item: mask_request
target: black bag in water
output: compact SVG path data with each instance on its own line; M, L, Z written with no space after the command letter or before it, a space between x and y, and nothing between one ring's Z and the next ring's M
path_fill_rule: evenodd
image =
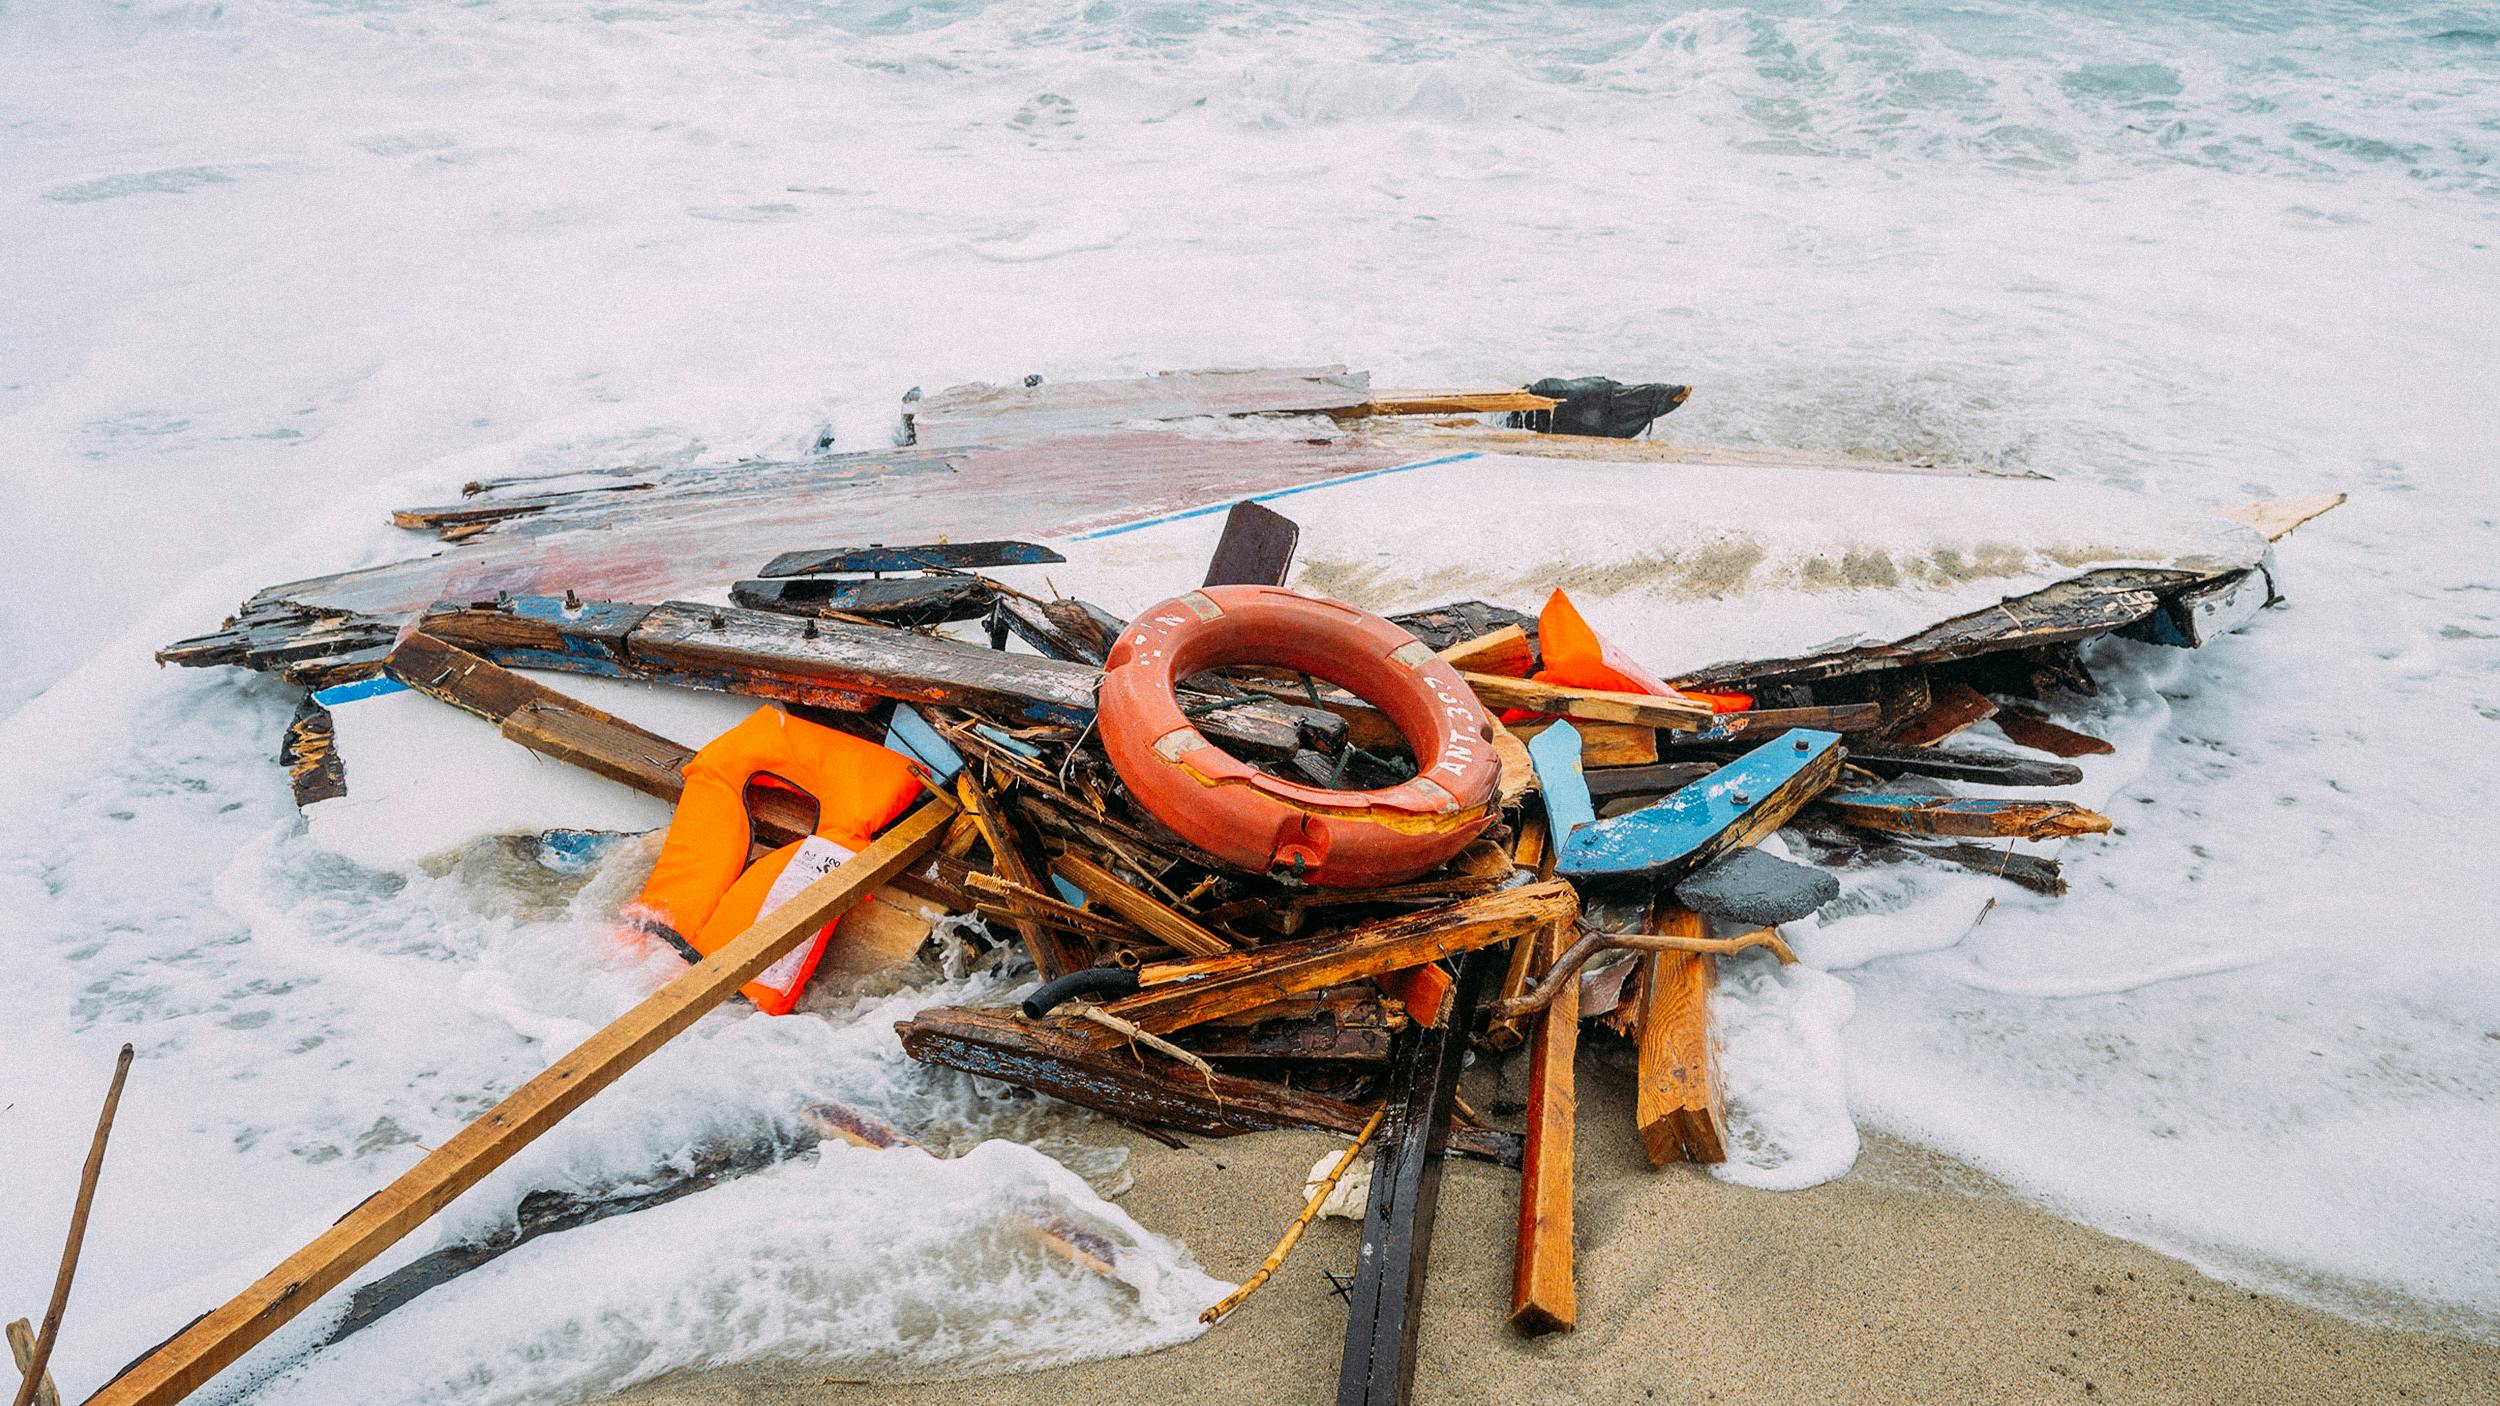
M1558 434L1626 438L1636 437L1655 420L1683 404L1691 392L1688 386L1653 383L1626 385L1606 377L1545 378L1525 387L1531 394L1559 399L1562 403L1549 411L1511 412L1508 426Z

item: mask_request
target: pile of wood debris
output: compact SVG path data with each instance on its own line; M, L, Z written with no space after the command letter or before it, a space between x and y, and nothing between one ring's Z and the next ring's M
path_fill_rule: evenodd
M1295 869L1253 870L1192 845L1125 785L1096 725L1096 687L1129 622L1112 605L1029 588L1063 551L1007 534L1055 534L1112 517L1228 510L1210 562L1162 590L1288 583L1303 528L1242 495L1484 453L1789 471L1810 461L1618 438L1566 439L1556 429L1617 428L1608 405L1674 406L1682 388L1539 383L1546 393L1392 395L1338 370L1177 374L1143 381L965 388L907 401L904 448L802 461L472 484L460 504L397 515L454 545L432 557L264 590L219 632L168 647L165 661L260 668L308 687L284 753L308 806L348 790L328 711L376 687L413 690L490 721L512 743L658 798L675 799L696 749L568 695L551 676L585 675L744 695L907 754L924 770L928 802L452 1141L264 1282L140 1362L98 1401L173 1401L700 1014L875 890L894 896L994 961L1029 961L1041 986L1022 1007L929 1009L897 1028L911 1057L1063 1098L1165 1136L1318 1128L1375 1149L1340 1399L1391 1402L1405 1395L1443 1154L1517 1166L1522 1186L1513 1323L1531 1333L1572 1327L1573 1059L1586 1021L1637 1047L1635 1130L1653 1163L1723 1160L1727 1137L1710 1002L1718 962L1795 960L1778 931L1839 892L1828 869L1910 862L1959 866L2046 894L2063 891L2057 860L2010 844L2107 830L2106 819L2067 800L1986 792L2066 787L2107 743L2059 720L2060 700L2094 688L2079 646L2108 633L2191 647L2235 626L2274 597L2268 541L2332 502L2252 505L2238 554L2171 565L2089 565L2040 589L1883 638L1671 673L1667 693L1555 683L1531 600L1465 600L1387 613L1486 709L1499 779L1482 832L1438 868L1387 886L1314 886ZM1205 740L1270 773L1326 790L1392 787L1414 774L1411 742L1377 705L1303 671L1234 666L1197 673L1177 699ZM1524 1127L1492 1127L1458 1097L1470 1047L1530 1059ZM787 845L816 824L805 797L766 788L750 793L756 844ZM1238 415L1327 416L1311 434L1222 437L1179 422ZM1989 719L2022 753L1943 741ZM1750 848L1776 831L1809 866ZM909 545L814 546L876 533ZM898 956L930 936L926 921L901 933Z

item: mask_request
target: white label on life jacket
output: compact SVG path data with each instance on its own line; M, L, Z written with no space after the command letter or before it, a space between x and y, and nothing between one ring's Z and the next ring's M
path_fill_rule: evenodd
M854 855L854 851L819 836L811 836L802 841L762 901L758 915L759 921ZM781 958L757 978L757 982L787 995L793 990L809 958L822 952L839 920L838 916L810 939Z

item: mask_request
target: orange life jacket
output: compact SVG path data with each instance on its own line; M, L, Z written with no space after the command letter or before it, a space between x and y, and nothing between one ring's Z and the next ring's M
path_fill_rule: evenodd
M626 915L637 925L662 937L694 961L719 949L804 885L866 846L875 832L901 815L921 788L910 761L882 746L766 707L701 749L684 767L684 789L653 872ZM747 863L755 841L744 795L758 781L799 790L817 801L818 819L812 835ZM756 1006L772 1015L788 1014L825 950L839 917L741 990Z
M1536 680L1569 686L1669 697L1683 697L1710 704L1715 712L1739 712L1751 707L1751 695L1732 692L1705 692L1675 688L1624 654L1587 624L1563 590L1555 589L1540 614L1538 643L1543 665L1533 676Z

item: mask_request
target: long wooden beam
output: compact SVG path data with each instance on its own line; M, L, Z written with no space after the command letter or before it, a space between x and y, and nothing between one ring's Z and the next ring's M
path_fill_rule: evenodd
M1469 671L1461 676L1483 704L1493 708L1519 708L1577 719L1633 724L1651 728L1696 731L1708 728L1714 715L1711 704L1685 699L1607 690L1579 688Z
M1576 1124L1575 1061L1580 1020L1576 1000L1551 1003L1539 1016L1531 1049L1513 1295L1509 1322L1530 1336L1572 1329L1576 1323L1573 1208ZM1570 928L1558 926L1521 943L1532 947L1539 972L1550 967L1570 940Z
M1178 951L1200 957L1221 956L1236 950L1236 945L1204 927L1189 916L1078 853L1070 850L1051 859L1051 868L1099 904Z
M1411 1028L1387 1078L1387 1109L1373 1168L1339 1379L1338 1406L1402 1406L1409 1397L1438 1195L1470 1026L1483 992L1498 975L1499 956L1479 949L1463 959L1449 1021L1433 1028Z
M1716 1057L1709 1004L1716 977L1716 956L1669 951L1644 953L1640 959L1636 1020L1638 1041L1636 1118L1643 1145L1653 1167L1679 1160L1712 1163L1726 1160L1726 1126L1722 1077ZM1705 937L1708 929L1701 916L1664 898L1652 908L1652 929L1667 936Z
M87 1406L164 1406L185 1397L460 1195L878 886L893 878L935 845L954 809L934 801L898 822L864 849L650 996L479 1117L259 1280L140 1360L88 1401Z
M1853 828L1912 835L2042 840L2108 832L2112 824L2106 816L2070 802L2060 801L1850 792L1828 794L1814 806L1818 813Z

